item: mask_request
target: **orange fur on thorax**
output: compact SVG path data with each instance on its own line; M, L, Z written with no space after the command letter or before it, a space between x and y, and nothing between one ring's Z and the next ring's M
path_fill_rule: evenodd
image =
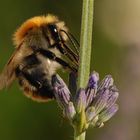
M22 41L24 37L29 30L33 28L40 27L45 24L48 25L46 24L57 22L58 20L59 19L55 16L49 14L46 16L37 16L30 19L29 19L22 24L17 30L14 35L13 41L14 39L14 44L19 45Z

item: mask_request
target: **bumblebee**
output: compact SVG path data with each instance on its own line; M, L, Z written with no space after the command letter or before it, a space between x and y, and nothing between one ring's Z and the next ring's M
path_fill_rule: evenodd
M66 27L64 22L59 20L56 16L50 14L46 16L40 16L34 17L24 22L15 33L13 38L15 46L15 50L5 67L0 76L0 89L10 86L15 79L18 79L19 84L23 91L26 96L36 101L45 102L50 99L54 98L54 92L52 84L52 78L56 73L58 69L63 68L67 69L72 72L77 73L78 63L79 58L78 54L78 50L77 46L80 46L72 34L68 32L68 28ZM69 47L68 42L72 43L74 47L73 48Z

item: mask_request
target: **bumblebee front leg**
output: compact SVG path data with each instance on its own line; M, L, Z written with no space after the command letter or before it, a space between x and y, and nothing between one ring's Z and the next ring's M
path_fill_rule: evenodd
M65 68L67 68L73 72L77 73L77 69L73 66L69 64L69 63L62 59L58 57L52 52L48 50L40 49L39 48L38 53L39 53L45 57L51 60L55 61L61 65Z
M78 66L79 57L78 54L77 54L69 47L64 43L57 43L52 46L55 47L64 55L68 57L67 58L71 60L71 62L75 64L77 68Z

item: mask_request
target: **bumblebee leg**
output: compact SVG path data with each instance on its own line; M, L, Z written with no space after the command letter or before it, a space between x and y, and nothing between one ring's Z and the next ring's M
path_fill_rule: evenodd
M58 57L52 52L48 50L40 49L39 48L38 53L39 53L43 55L45 57L49 58L51 60L55 61L61 65L65 68L67 68L72 71L75 72L77 72L77 69L73 66L71 65L67 62Z
M64 45L64 49L66 49L66 54L70 59L71 57L73 62L73 60L76 61L77 65L79 60L79 55L75 53L74 52L72 49L65 44L62 45Z
M72 45L77 53L78 55L79 53L79 49L80 45L76 38L69 32L67 32L64 30L60 30L60 31L65 33L67 36Z
M70 64L60 58L56 57L55 60L57 62L63 66L65 68L67 68L71 70L72 71L77 73L77 69L73 66L69 65Z
M57 43L53 45L52 46L52 47L56 47L61 53L69 59L71 63L73 63L77 68L78 66L79 56L69 47L65 44L63 43Z

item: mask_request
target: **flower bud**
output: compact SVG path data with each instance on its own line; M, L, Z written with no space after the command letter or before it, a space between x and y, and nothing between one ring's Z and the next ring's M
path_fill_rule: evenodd
M70 98L70 92L66 85L59 75L54 75L52 78L52 84L54 88L54 91L56 99L61 108L65 108L65 106L69 104Z
M90 106L94 99L96 95L96 89L94 89L88 88L86 91L86 99L87 97L86 103L86 107Z
M116 104L111 107L106 109L99 114L99 122L105 122L109 120L118 110L118 105Z
M99 79L99 74L98 73L94 71L91 75L88 82L88 88L92 88L93 89L97 88L97 86Z
M95 100L94 100L92 105L95 107L96 114L100 113L105 107L107 105L107 101L109 97L109 90L107 89L102 89L102 90L98 92L96 98L95 96Z
M95 109L92 105L91 107L89 107L86 111L86 118L87 122L89 122L96 116Z
M106 108L110 108L116 101L119 95L117 88L114 86L112 86L109 90L109 98L107 102Z
M91 75L89 79L89 80L86 90L87 102L86 100L87 104L86 102L86 107L90 106L90 105L92 102L95 96L96 96L97 88L98 84L97 86L99 79L99 74L98 73L94 71Z
M72 102L69 102L68 106L65 107L65 116L70 120L72 120L74 117L76 113L76 111Z
M113 86L114 81L111 75L109 75L105 76L105 77L101 82L98 88L98 90L102 90L104 88L110 88L108 87Z

